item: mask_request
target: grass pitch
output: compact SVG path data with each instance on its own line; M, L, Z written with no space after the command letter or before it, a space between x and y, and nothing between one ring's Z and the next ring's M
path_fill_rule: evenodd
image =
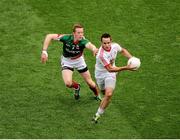
M180 2L177 0L158 0L154 1L144 0L73 0L71 1L63 0L0 0L0 31L1 35L0 40L0 138L81 138L101 138L105 139L130 138L180 138L180 92L179 88L180 74L180 59L179 55L180 45ZM93 43L99 47L101 34L107 32L111 34L114 41L120 44L131 52L135 56L140 57L142 64L138 72L123 72L118 75L116 89L111 103L107 109L99 124L95 125L90 122L100 103L92 99L92 93L77 72L74 73L74 79L81 83L81 99L76 102L73 98L72 90L66 88L61 77L59 65L59 58L62 51L60 43L53 42L48 49L49 55L49 60L46 65L40 64L40 58L42 43L46 34L51 33L71 33L72 25L77 22L82 23L85 27L85 36ZM89 51L85 50L85 58L93 78L95 59ZM121 66L126 64L127 60L120 56L117 61L116 65Z

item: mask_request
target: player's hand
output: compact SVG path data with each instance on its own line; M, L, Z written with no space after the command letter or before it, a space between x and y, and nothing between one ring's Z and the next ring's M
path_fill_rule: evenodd
M42 52L41 55L41 61L42 63L46 63L46 62L48 59L48 55L47 54Z
M131 71L137 71L137 69L134 69L137 67L133 67L130 63L128 66L127 64L127 69Z
M96 49L93 49L93 55L96 56L98 52L98 48L94 48Z

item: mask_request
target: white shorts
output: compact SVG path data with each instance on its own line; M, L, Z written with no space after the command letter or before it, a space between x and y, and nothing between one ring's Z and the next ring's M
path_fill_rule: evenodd
M61 58L61 63L62 69L67 69L65 68L72 70L73 71L75 69L79 71L80 72L84 72L88 70L87 67L87 66L83 57L83 56L80 57L76 59L67 58L63 56Z
M100 89L101 90L105 90L106 88L110 88L115 89L116 83L116 77L112 76L107 76L109 77L101 78L96 78L96 83L97 81L98 86Z

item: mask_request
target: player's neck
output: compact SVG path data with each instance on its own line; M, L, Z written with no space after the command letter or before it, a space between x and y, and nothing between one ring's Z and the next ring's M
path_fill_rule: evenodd
M79 42L79 40L74 37L73 42L74 44L78 44Z

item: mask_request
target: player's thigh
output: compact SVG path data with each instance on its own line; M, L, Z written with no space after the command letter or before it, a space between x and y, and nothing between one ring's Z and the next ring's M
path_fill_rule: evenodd
M64 81L65 84L70 84L71 86L72 82L72 79L73 71L68 69L64 69L63 71L62 69L62 77Z
M83 77L83 79L87 81L87 80L92 79L90 74L89 70L86 71L79 74Z
M108 88L105 88L105 96L110 97L113 95L114 88L110 87L106 87Z
M115 89L116 83L116 78L111 77L107 77L105 80L105 88L107 93L110 94L111 94L111 92ZM106 93L105 92L105 94L106 94Z
M96 78L96 82L98 86L102 93L105 93L105 83L103 78Z
M82 73L80 73L80 74L89 86L95 86L95 82L92 80L91 75L88 69L87 71L86 71Z

